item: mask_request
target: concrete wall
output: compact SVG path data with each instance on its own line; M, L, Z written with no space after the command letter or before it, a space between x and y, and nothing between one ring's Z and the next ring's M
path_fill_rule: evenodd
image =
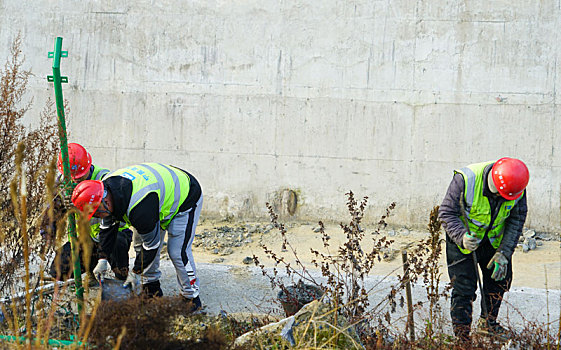
M293 190L299 200L294 218L346 220L345 192L351 189L359 196L370 196L367 221L375 221L392 200L398 203L392 223L424 227L431 207L440 203L455 168L474 162L509 156L522 158L530 168L528 225L538 230L560 231L561 161L560 145L561 127L558 88L561 84L560 55L561 4L559 0L532 1L528 0L420 1L403 0L241 1L28 1L0 0L0 58L6 57L10 41L21 30L27 62L37 76L29 84L35 99L34 116L54 89L43 78L50 73L51 61L46 56L57 36L64 37L63 47L70 55L62 61L62 73L70 78L64 92L71 109L68 117L71 140L85 144L98 164L114 168L144 161L171 163L193 172L205 188L205 215L244 217L265 216L265 201L278 203L290 197L287 189Z

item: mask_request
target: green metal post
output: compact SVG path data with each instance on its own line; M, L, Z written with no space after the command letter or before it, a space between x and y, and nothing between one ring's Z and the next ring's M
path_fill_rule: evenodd
M62 83L68 83L67 77L61 77L60 70L60 62L62 57L67 57L67 51L61 51L62 45L62 37L57 37L55 41L54 52L49 52L48 58L53 58L53 66L52 64L53 75L47 77L47 80L54 83L59 135L63 163L64 177L64 186L66 195L70 197L75 185L72 181L70 170L67 140L66 126L64 110L64 105L62 89ZM78 244L76 232L76 220L75 215L69 215L68 230L68 234L71 245L72 258L78 308L80 315L83 307L83 289L81 277L81 270L80 261L78 253Z

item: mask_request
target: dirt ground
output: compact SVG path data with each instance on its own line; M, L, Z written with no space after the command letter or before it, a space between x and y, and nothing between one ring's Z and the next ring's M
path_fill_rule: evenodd
M523 252L520 245L516 250L513 256L513 286L552 289L561 289L561 249L559 241L546 241L538 240L537 248L528 252ZM194 258L197 263L213 263L244 266L244 259L255 255L267 266L273 266L272 260L266 258L265 254L260 246L261 243L280 254L282 241L279 231L269 226L269 231L258 230L251 236L251 240L239 247L232 247L228 254L223 254L214 250L194 245L193 250ZM365 227L366 234L364 241L366 250L371 246L372 238L377 239L384 235L394 241L388 254L389 258L375 265L374 270L371 274L378 275L396 274L402 272L402 267L400 250L416 243L428 237L428 232L386 228L378 234L373 234L374 228ZM318 225L304 223L291 223L286 225L288 231L287 238L296 250L300 260L306 263L308 267L313 268L310 262L313 258L310 248L322 251L321 235L317 232ZM251 230L251 227L267 227L268 222L220 222L208 220L203 220L197 228L197 236L195 240L199 239L202 232L207 232L223 227ZM337 247L345 238L344 233L338 225L326 225L326 232L331 238L331 247ZM448 282L444 249L441 259L443 281ZM281 253L290 261L295 261L289 247L287 252Z

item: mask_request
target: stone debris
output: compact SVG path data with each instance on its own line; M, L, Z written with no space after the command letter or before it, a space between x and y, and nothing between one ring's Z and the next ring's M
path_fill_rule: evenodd
M526 230L521 236L519 240L520 244L524 242L526 238L535 238L536 240L547 241L557 241L561 240L561 234L559 233L551 232L537 232L534 230Z
M537 243L535 238L531 237L526 237L528 238L525 238L521 246L522 246L522 251L526 253L527 252L531 250L533 250L537 248Z
M406 228L401 228L403 229L399 230L399 234L402 236L408 236L410 234L410 230Z
M224 256L225 255L229 255L233 253L233 249L231 247L227 247L223 249L220 253L220 255Z
M557 241L561 240L561 234L559 233L553 233L541 232L537 232L535 237L537 240L550 241Z
M274 227L271 225L264 226L257 224L259 225L249 225L227 226L216 227L212 230L206 229L196 234L193 243L194 247L202 248L207 251L214 253L212 254L228 255L233 252L232 248L238 248L253 243L253 236L257 234L264 234Z
M534 238L536 236L536 232L533 230L528 230L524 232L523 235L524 238Z
M242 262L244 262L242 263L248 265L253 263L253 258L248 256L244 258Z
M305 305L315 300L321 299L323 292L319 287L299 281L297 284L287 286L279 291L277 295L278 300L280 301L287 316L291 316L295 314Z
M537 245L536 243L536 239L532 237L527 237L525 240L525 242L528 246L529 250L533 250L536 249Z

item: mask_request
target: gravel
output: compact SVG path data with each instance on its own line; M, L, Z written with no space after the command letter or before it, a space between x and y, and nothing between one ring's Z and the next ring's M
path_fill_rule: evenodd
M253 242L252 236L259 234L264 234L270 231L274 227L270 225L263 227L260 225L239 225L237 226L219 226L211 230L207 229L201 232L196 234L193 242L193 246L202 248L213 253L213 254L226 255L232 254L233 250L232 248L241 248Z

